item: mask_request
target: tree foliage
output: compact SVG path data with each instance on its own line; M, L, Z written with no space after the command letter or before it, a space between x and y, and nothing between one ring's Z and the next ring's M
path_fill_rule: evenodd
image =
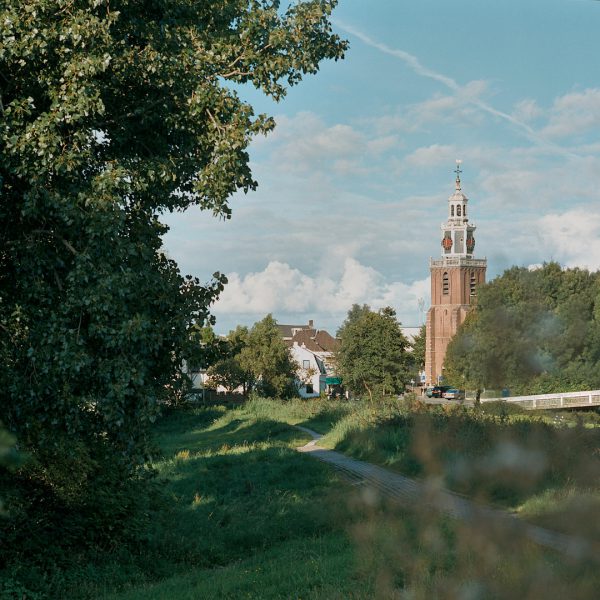
M361 306L354 304L350 310L346 319L336 334L341 340L339 349L336 355L337 366L345 387L355 394L368 394L371 399L377 394L383 395L402 392L410 377L409 372L410 357L406 351L407 341L402 332L394 310L389 306L375 313L366 305Z
M557 263L549 263L536 270L514 267L479 290L477 307L467 318L448 348L445 364L445 372L451 382L473 388L508 387L512 393L539 393L600 387L600 274L578 269L562 269Z
M239 354L239 363L242 369L250 373L253 379L252 388L260 394L267 397L289 398L297 393L296 382L298 366L291 356L290 349L285 345L275 319L269 314L262 320L254 324L249 332L246 344Z
M419 332L415 337L412 344L411 361L411 366L412 372L411 376L415 381L419 381L420 372L424 369L425 363L426 341L426 325L422 325L419 330Z
M207 386L213 388L223 387L227 392L233 392L240 387L244 396L251 389L254 379L251 372L243 368L240 362L240 356L243 349L247 344L249 335L248 328L244 326L238 326L236 329L230 332L225 341L222 357L213 364L208 370L208 375Z
M228 198L237 190L255 189L246 147L255 135L268 133L275 123L265 115L255 115L252 106L240 99L234 87L247 83L278 100L307 73L315 73L322 58L341 58L347 45L331 33L329 17L336 0L306 0L281 11L278 0L32 0L0 4L0 383L3 419L22 447L35 455L29 481L51 486L59 504L105 482L103 465L111 464L118 486L141 465L149 450L149 425L194 342L193 326L210 321L208 308L226 281L218 272L208 284L180 274L176 264L161 252L162 213L196 206L228 219ZM53 485L66 474L73 474L71 484Z

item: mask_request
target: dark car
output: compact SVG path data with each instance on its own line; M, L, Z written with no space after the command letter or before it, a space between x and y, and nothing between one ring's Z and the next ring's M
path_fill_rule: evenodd
M450 386L434 386L431 391L431 396L429 397L438 398L442 398L444 394L447 390L451 389Z

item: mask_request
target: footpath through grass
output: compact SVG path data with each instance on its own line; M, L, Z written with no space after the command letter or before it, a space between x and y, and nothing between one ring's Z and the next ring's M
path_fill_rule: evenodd
M330 427L324 427L320 415L308 416L307 422L315 422L325 436L321 444L363 460L381 465L411 477L439 481L446 487L482 503L495 505L518 513L532 522L556 530L585 537L600 544L600 415L596 412L533 412L500 403L487 404L477 409L467 409L457 405L429 406L415 401L393 400L375 406L360 402L337 409L339 416ZM323 406L322 416L336 414L336 407Z
M595 598L600 585L598 562L588 556L575 561L534 546L513 532L499 531L491 522L460 523L432 512L425 506L408 508L391 505L368 489L348 484L326 465L294 450L309 438L289 425L298 423L326 434L325 443L357 456L440 483L460 481L461 464L468 472L476 457L494 456L494 440L477 453L475 449L492 430L484 417L476 414L473 426L467 416L396 402L375 406L359 402L295 401L286 403L255 399L238 408L210 407L174 411L166 415L157 426L160 457L156 462L161 500L149 508L147 527L139 531L137 542L99 552L94 562L73 559L71 568L54 574L46 587L55 598L101 598L105 600L262 599L462 598L489 599L539 598L584 600ZM528 502L541 501L555 488L545 488L541 494L519 491ZM491 420L501 431L518 418L502 415ZM37 599L45 595L22 595L7 588L0 598ZM505 467L507 473L527 455L533 461L535 445ZM564 485L559 464L548 481ZM537 438L537 430L528 430L516 441ZM581 433L585 428L570 427L583 441L596 440ZM496 469L493 480L505 471Z
M326 466L294 451L307 437L286 424L300 424L326 434L324 444L414 476L441 482L483 500L528 507L528 516L542 519L569 496L576 501L567 505L573 516L571 532L581 534L581 497L593 519L598 479L594 461L597 430L586 428L574 418L570 426L555 427L532 415L511 414L498 407L487 408L487 414L426 407L395 401L377 406L361 402L295 401L286 403L257 399L236 410L203 409L171 415L160 427L164 460L158 465L173 504L156 525L162 555L172 574L157 582L145 582L110 598L128 599L147 598L432 598L594 598L599 584L597 563L589 557L574 561L536 547L511 532L498 531L492 523L458 523L422 507L393 507L367 490L348 486ZM584 495L580 483L588 475L589 497ZM566 445L561 461L552 446ZM586 536L595 528L588 520Z
M346 487L329 468L296 452L295 448L308 441L306 435L262 412L260 404L232 410L218 407L175 412L165 418L158 429L163 458L156 466L164 483L167 503L157 515L135 580L129 580L120 593L106 594L106 598L134 599L261 598L360 598L372 595L372 580L368 577L354 581L354 549L347 530L349 519L336 509Z

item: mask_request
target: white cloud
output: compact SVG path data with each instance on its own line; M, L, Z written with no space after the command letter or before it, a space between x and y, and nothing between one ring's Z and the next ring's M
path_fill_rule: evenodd
M515 106L512 115L517 120L527 123L537 118L542 116L544 112L541 107L540 108L534 99L525 99L518 102Z
M578 208L561 213L548 214L540 219L538 231L545 248L546 256L558 261L566 266L586 268L594 271L600 269L600 213L596 210L586 210L582 208Z
M413 133L419 131L428 125L443 122L467 122L472 125L481 123L481 114L464 96L481 93L481 82L472 82L465 87L465 93L459 92L455 94L447 95L436 93L431 97L421 102L405 107L398 112L380 116L373 119L375 129L382 134L392 132L404 132Z
M560 97L555 100L552 108L550 118L548 123L541 133L546 136L556 138L565 137L589 132L589 130L600 126L600 89L594 88L568 94Z
M448 145L433 144L429 146L419 148L405 158L405 162L410 166L423 167L427 167L436 166L442 164L451 165L457 157L457 151L454 146Z
M367 147L369 151L373 154L377 155L382 153L396 146L399 142L398 137L394 135L376 138L367 142Z
M427 306L429 301L429 278L407 284L400 282L389 282L377 271L351 258L344 260L342 271L337 274L309 276L283 262L273 261L262 271L241 276L237 273L228 274L229 282L214 308L218 321L225 320L231 324L245 319L255 321L270 313L280 320L291 317L301 321L305 315L312 315L317 324L335 321L339 326L353 303L368 303L374 310L389 305L396 309L399 318L406 326L419 324L418 299L424 298Z
M257 146L268 150L276 161L279 169L290 172L303 173L327 172L333 170L342 174L359 172L365 174L368 170L369 158L378 156L394 147L398 142L398 137L391 135L376 136L370 131L363 132L351 125L339 123L329 126L317 115L309 111L302 111L291 117L283 115L276 117L277 126L272 134L265 140L259 138Z

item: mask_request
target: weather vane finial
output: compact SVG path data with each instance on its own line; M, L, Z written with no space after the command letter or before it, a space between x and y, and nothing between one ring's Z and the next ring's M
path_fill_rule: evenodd
M460 175L463 172L460 168L462 161L461 159L456 159L456 171L455 169L456 177L456 190L461 190L461 186Z

